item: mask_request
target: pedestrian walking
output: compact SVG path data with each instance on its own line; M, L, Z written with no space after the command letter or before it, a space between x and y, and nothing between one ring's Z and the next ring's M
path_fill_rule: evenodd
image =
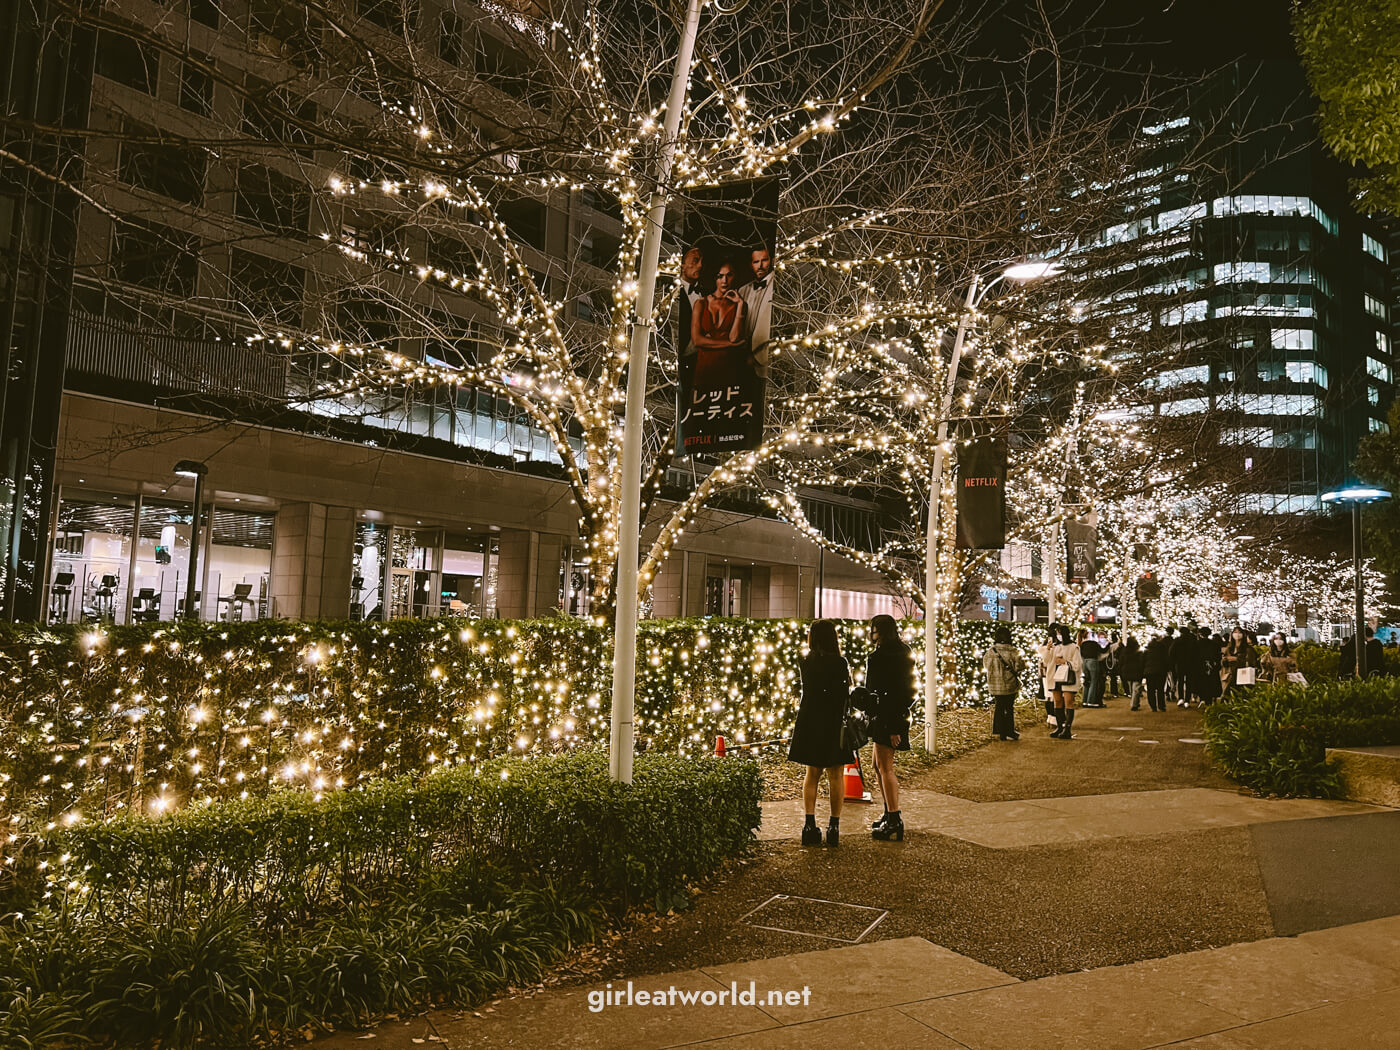
M1079 645L1072 640L1068 627L1058 624L1055 629L1056 642L1050 655L1049 676L1046 683L1047 689L1053 697L1057 729L1049 736L1063 740L1072 739L1072 727L1076 697L1081 693L1083 680L1083 660Z
M1260 680L1276 684L1287 684L1290 675L1299 673L1297 661L1287 641L1281 633L1276 633L1270 637L1269 646L1260 661Z
M1225 692L1226 699L1240 695L1242 690L1255 684L1259 668L1259 657L1257 652L1249 642L1245 631L1237 624L1233 629L1222 655L1222 682L1226 682L1226 672L1230 673Z
M1083 685L1081 695L1081 707L1104 707L1103 696L1104 687L1103 646L1085 629L1080 629L1076 638L1080 651L1083 674Z
M1000 624L994 631L994 641L984 654L983 665L994 706L992 733L1003 741L1020 739L1015 727L1014 704L1020 688L1020 676L1025 670L1025 660L1014 645L1009 627Z
M873 743L875 771L886 809L884 816L872 826L872 838L883 841L903 841L904 833L894 761L895 751L909 751L909 712L915 700L915 673L912 653L900 637L897 622L890 615L880 614L871 619L870 624L876 647L867 658L865 686L875 700L869 729Z
M1186 627L1171 641L1169 652L1174 697L1178 707L1188 707L1190 702L1190 679L1196 655L1195 634L1192 628Z
M1112 696L1127 695L1126 683L1121 681L1121 652L1123 643L1118 632L1112 632L1110 637L1104 658L1104 663L1108 684L1108 695Z
M1154 636L1148 643L1144 652L1144 675L1149 706L1154 711L1165 711L1166 694L1165 689L1170 660L1170 640L1168 636L1159 634Z
M1195 646L1195 658L1193 662L1194 677L1191 682L1193 695L1198 698L1202 705L1207 705L1219 699L1221 694L1220 677L1220 648L1209 629L1202 627Z
M844 799L844 766L857 761L854 752L841 746L842 729L849 696L849 667L841 652L834 622L818 619L809 628L808 653L800 662L801 698L787 758L807 766L803 787L804 823L801 838L802 846L820 846L824 842L815 817L817 793L823 770L827 777L830 795L830 814L825 844L833 848L839 845L839 825Z
M1145 690L1144 681L1145 656L1135 636L1130 635L1119 651L1119 669L1124 686L1128 693L1132 711L1140 710L1140 704Z

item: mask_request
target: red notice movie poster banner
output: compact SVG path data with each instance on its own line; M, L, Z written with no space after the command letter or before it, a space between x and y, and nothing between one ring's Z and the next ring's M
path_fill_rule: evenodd
M958 457L956 546L961 549L999 549L1005 546L1006 513L1005 490L1007 470L1007 441L1000 437L980 437L959 448Z
M678 367L678 454L689 455L757 449L762 440L775 279L774 245L777 228L779 184L774 178L695 192L685 206L682 263L676 302Z

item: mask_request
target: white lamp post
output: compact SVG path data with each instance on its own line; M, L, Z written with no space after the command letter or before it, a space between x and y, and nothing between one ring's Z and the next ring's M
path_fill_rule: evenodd
M668 191L701 10L706 0L688 0L665 116L662 141L641 250L634 324L630 344L622 447L616 569L614 657L609 761L612 780L631 783L634 745L635 670L637 622L642 439L645 422L646 375L656 279Z
M979 289L981 275L973 274L958 323L947 374L947 381L940 413L929 490L929 504L926 534L925 627L925 746L931 752L935 747L938 696L941 688L941 669L937 657L938 580L937 555L940 542L940 520L941 492L948 427L966 334L975 311L992 287L1002 280L1026 282L1054 275L1062 269L1057 263L1041 260L1028 260L1007 266Z
M202 505L204 481L208 467L202 462L181 459L172 470L178 476L192 478L194 482L193 508L184 613L186 619L195 620L199 619L198 605L196 588L201 532Z
M1363 680L1368 672L1365 666L1365 637L1364 578L1362 565L1363 551L1361 508L1364 504L1377 502L1390 498L1392 494L1386 490L1376 487L1354 485L1323 493L1321 501L1331 504L1350 504L1352 516L1353 559L1355 575L1355 631L1353 642L1356 654L1356 676Z

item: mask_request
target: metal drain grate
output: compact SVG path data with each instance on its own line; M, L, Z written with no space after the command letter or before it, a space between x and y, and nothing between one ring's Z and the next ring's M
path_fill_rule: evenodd
M740 918L739 923L777 932L791 933L852 944L858 943L876 927L889 913L879 908L784 894L776 894Z

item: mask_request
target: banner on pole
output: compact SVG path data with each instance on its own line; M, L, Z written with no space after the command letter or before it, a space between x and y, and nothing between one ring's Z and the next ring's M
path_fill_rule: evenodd
M1007 472L1007 444L1004 437L978 437L958 449L956 546L961 549L1000 549L1005 547L1006 515L1005 487Z
M1096 576L1096 559L1097 531L1094 525L1082 520L1072 518L1065 521L1066 547L1070 583L1094 583Z
M686 205L680 278L676 298L678 370L678 454L687 455L757 449L762 441L776 273L774 248L777 229L779 183L774 178L697 192Z

